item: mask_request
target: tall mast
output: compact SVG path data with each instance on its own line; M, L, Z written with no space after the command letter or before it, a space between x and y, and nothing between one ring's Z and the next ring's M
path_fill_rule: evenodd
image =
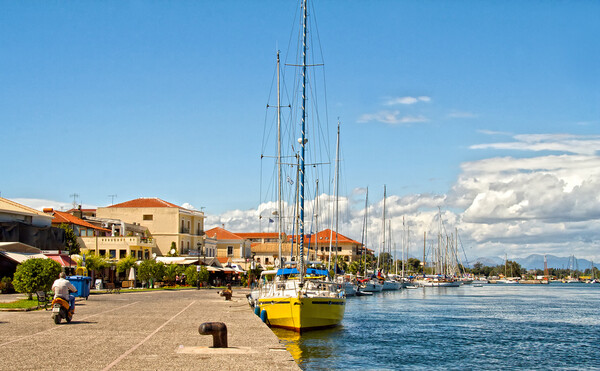
M368 188L367 186L366 192L365 205L364 226L363 233L364 235L363 239L364 243L363 245L364 249L364 278L368 277L367 276L367 230L368 230L367 226L368 216L367 218L368 212Z
M402 242L401 246L402 250L402 259L401 274L403 278L405 275L405 251L406 237L406 233L404 215L403 217L403 225Z
M425 271L426 267L426 230L424 233L424 237L423 242L424 240L423 247L423 276L425 276L426 270Z
M281 117L280 90L280 62L279 51L277 51L277 136L278 146L277 153L278 175L278 249L279 267L283 268L282 259L282 187L282 173L281 150Z
M304 231L305 227L304 222L304 194L305 172L305 148L307 140L306 137L306 73L307 61L307 30L308 0L304 0L303 5L303 48L302 79L302 104L301 108L302 114L301 123L300 154L300 206L299 204L300 212L300 239L299 252L300 260L299 264L300 280L300 287L302 287L304 283L304 261L303 257L304 249Z
M339 205L338 201L339 195L339 167L340 133L340 124L338 120L337 133L336 161L335 170L335 177L336 181L335 186L335 234L336 232L335 241L335 253L334 276L337 275L338 255L338 221Z
M315 240L313 244L313 248L315 252L315 257L318 253L318 242L317 235L319 232L318 218L319 214L319 179L316 179L316 190L315 211L315 233L314 231ZM310 256L309 258L310 251L307 251L307 260L311 261L310 260ZM310 250L310 246L309 249L307 250Z
M385 211L386 205L386 185L384 185L383 205L382 222L382 238L381 247L379 252L378 263L378 270L380 269L380 264L383 265L381 268L385 270L385 267L384 262L381 262L381 258L384 251L385 253L385 225L386 209Z

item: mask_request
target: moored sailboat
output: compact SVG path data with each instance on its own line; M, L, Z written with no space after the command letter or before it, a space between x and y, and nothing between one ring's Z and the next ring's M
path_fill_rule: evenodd
M299 157L299 196L298 241L298 268L281 268L276 271L270 284L265 284L259 295L258 301L261 317L270 326L288 329L300 332L312 329L331 327L339 325L344 317L346 300L344 291L338 283L326 280L329 272L312 268L307 268L304 259L305 226L304 221L305 163L306 146L308 142L306 135L306 112L307 62L307 34L308 0L302 0L302 67L301 136L298 142L300 146Z

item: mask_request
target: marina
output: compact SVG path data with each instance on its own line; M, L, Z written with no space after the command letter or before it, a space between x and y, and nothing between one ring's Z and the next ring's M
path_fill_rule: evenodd
M598 369L597 348L600 337L600 313L596 310L600 293L600 285L553 283L549 285L466 285L456 288L430 287L382 293L348 300L345 317L341 327L299 335L289 331L274 329L275 333L283 342L303 370L348 369L421 369L425 370L470 369Z

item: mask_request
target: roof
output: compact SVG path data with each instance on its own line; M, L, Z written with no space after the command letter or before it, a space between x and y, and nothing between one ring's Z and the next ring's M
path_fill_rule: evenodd
M152 198L140 198L132 200L109 206L108 208L166 208L175 208L184 209L184 208L174 204L155 197Z
M47 257L59 263L63 267L76 267L77 263L70 258L69 256L60 254L45 254L46 256Z
M220 227L216 227L209 230L205 231L206 236L210 238L215 238L218 240L241 240L245 239L241 237Z
M43 254L39 253L22 253L14 252L0 251L0 254L5 256L10 259L18 263L21 263L28 259L36 258L40 258L44 259L48 258Z
M92 212L96 212L97 209L94 208L90 209L77 209L74 208L67 210L67 213L72 213L78 211L91 213Z
M247 239L258 239L262 238L267 239L277 239L278 237L278 233L276 232L270 232L266 233L260 232L240 233L236 232L235 234L240 237Z
M325 243L329 243L331 237L331 242L335 242L337 236L337 242L341 244L342 243L351 243L361 245L360 243L330 229L326 229L315 234L309 235L305 237L304 243L314 245L316 242L321 244ZM297 238L297 234L296 236L288 236L288 239Z
M222 264L226 264L230 262L230 258L228 257L217 257L217 260Z
M110 232L110 230L104 228L98 227L90 223L72 215L66 212L57 211L53 211L54 218L52 221L53 224L61 224L63 223L68 224L72 224L103 231Z
M41 253L41 250L33 246L24 243L18 242L0 242L0 251L12 252L25 253Z
M34 214L38 216L42 216L49 217L49 215L35 209L29 207L7 199L0 197L0 210L6 210L23 214L23 213L28 214Z

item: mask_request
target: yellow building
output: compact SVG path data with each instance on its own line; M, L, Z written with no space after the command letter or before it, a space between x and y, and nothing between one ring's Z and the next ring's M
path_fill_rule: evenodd
M248 240L238 235L228 231L221 227L217 227L206 231L206 237L216 239L216 258L231 258L235 261L241 259L245 260L251 258L251 242Z
M177 254L184 255L197 252L199 247L204 248L205 241L204 234L204 212L186 209L158 198L140 198L109 206L97 208L96 217L108 219L117 219L147 228L153 241L162 255L168 255L174 242Z

